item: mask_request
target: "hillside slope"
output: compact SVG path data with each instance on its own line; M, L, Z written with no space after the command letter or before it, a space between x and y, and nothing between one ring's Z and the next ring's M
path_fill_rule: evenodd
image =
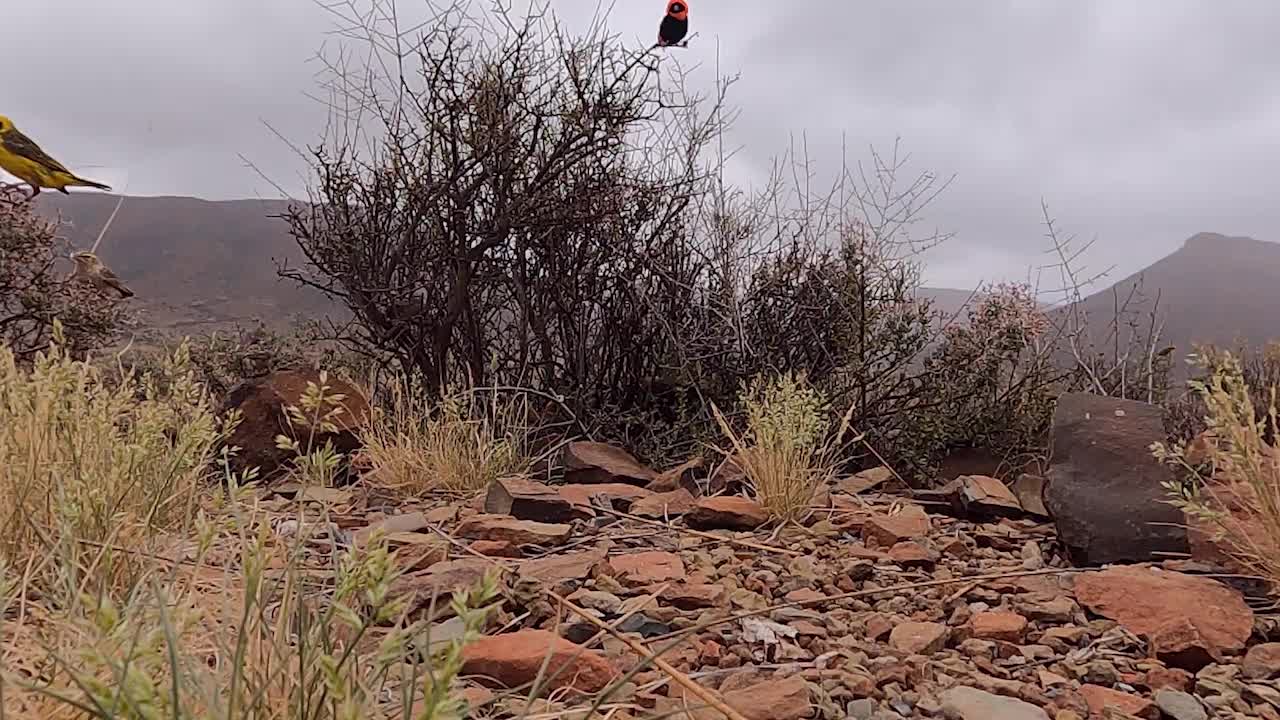
M259 318L273 327L284 327L293 315L316 316L336 311L320 293L277 277L276 260L287 259L291 265L299 265L302 257L283 220L273 217L287 209L284 201L245 200L212 202L188 197L126 197L97 253L136 293L148 326L192 332ZM118 195L79 193L68 196L44 192L37 201L40 212L65 221L61 232L78 248L90 248L118 202Z
M1138 287L1141 298L1135 297L1131 307L1144 315L1155 307L1158 319L1164 323L1160 344L1174 346L1180 356L1190 351L1194 342L1232 347L1238 343L1256 347L1280 336L1280 243L1209 233L1199 233L1189 238L1175 252L1082 301L1080 307L1088 318L1091 336L1097 339L1114 319L1116 298L1122 302Z

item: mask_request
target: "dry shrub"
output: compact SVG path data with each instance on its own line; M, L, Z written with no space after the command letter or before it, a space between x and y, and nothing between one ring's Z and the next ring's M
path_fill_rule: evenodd
M1001 284L989 287L968 308L967 321L945 327L939 347L926 359L922 388L914 408L914 426L892 445L897 453L904 447L913 447L918 458L934 462L956 448L985 449L1015 468L1042 446L1051 416L1057 381L1065 374L1053 365L1047 334L1049 322L1026 285Z
M475 390L449 392L434 402L414 393L404 384L391 386L385 407L361 432L362 453L372 468L370 478L378 485L406 495L415 495L436 491L470 494L483 489L500 477L526 474L533 465L527 435L528 403L523 396L506 399L496 395L486 402Z
M206 392L193 378L185 346L168 359L157 371L139 377L125 372L119 384L107 384L92 365L71 359L63 345L60 325L55 327L49 351L37 354L27 370L10 349L0 346L0 515L0 560L43 588L53 581L70 581L96 591L127 585L133 563L128 555L105 552L115 545L139 550L157 530L178 530L189 526L217 444L228 425L216 417Z
M67 281L70 263L64 261L73 248L58 236L58 225L38 215L23 190L13 186L0 185L0 341L24 362L29 361L36 352L48 346L55 318L62 324L63 349L78 358L115 340L121 329L133 320L126 305L83 283Z
M817 489L833 477L837 466L835 442L847 431L851 409L837 425L830 420L827 401L822 393L809 384L804 375L787 372L767 381L758 376L741 394L740 401L745 413L746 430L742 433L735 432L718 408L713 406L713 411L723 431L732 443L734 462L741 469L758 500L776 518L787 521L796 519L807 513Z
M1182 509L1192 522L1194 532L1204 528L1229 556L1251 571L1273 583L1280 582L1280 452L1274 444L1277 430L1276 384L1266 388L1265 406L1256 406L1257 389L1249 388L1240 361L1229 352L1194 355L1196 362L1208 370L1207 380L1193 380L1189 383L1206 406L1206 442L1198 443L1197 451L1207 463L1192 457L1184 440L1169 446L1157 442L1151 447L1156 457L1181 469L1191 480L1167 484L1174 504ZM1212 477L1205 477L1200 469L1206 465L1212 469Z

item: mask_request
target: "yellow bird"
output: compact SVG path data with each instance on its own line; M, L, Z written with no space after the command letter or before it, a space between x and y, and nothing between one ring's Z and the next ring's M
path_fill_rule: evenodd
M110 191L110 187L104 184L78 177L59 162L43 151L36 143L19 131L8 117L0 115L0 168L30 185L32 189L31 198L39 194L42 188L54 189L68 195L67 186L87 186Z

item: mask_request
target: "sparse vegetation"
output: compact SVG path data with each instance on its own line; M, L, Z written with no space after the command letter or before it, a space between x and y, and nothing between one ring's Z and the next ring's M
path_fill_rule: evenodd
M333 547L333 570L307 568L302 550L328 522L324 517L297 516L289 533L275 532L253 492L230 476L225 491L210 480L214 447L228 426L210 411L209 399L181 348L160 372L105 385L97 368L67 356L56 324L52 346L25 369L6 348L0 348L0 492L6 511L0 545L5 643L0 671L6 713L19 717L64 718L298 718L392 717L403 707L415 717L463 717L460 701L448 692L458 668L458 648L480 631L496 592L492 581L453 597L453 609L466 626L460 638L431 645L429 624L405 618L404 598L388 592L399 571L395 557L376 534L361 548ZM316 596L316 585L332 583L333 592ZM312 395L333 400L322 385ZM302 419L310 405L292 410Z
M149 542L159 531L179 532L189 529L198 509L202 486L209 475L215 444L224 435L227 421L215 417L207 391L194 382L185 348L180 348L158 371L138 377L128 374L117 384L104 383L98 370L68 356L60 325L55 323L49 350L37 353L27 369L10 349L0 346L0 505L5 513L0 528L0 560L44 591L63 584L99 594L129 587L137 577L137 562L128 552L151 549ZM111 552L115 546L127 547L128 553Z
M850 411L837 423L832 422L825 397L807 382L804 376L787 373L777 378L757 378L743 390L741 402L746 414L746 432L736 433L717 409L713 410L733 448L727 454L744 473L756 497L774 517L786 521L796 520L808 514L818 490L834 477L839 461L840 442L848 429Z
M1198 457L1191 454L1185 441L1152 445L1156 457L1176 467L1186 479L1168 484L1172 502L1187 514L1194 532L1203 532L1222 545L1228 554L1245 568L1272 583L1280 583L1280 453L1275 444L1277 427L1276 385L1250 386L1239 358L1226 351L1209 351L1194 355L1196 363L1207 371L1207 378L1189 381L1206 409L1204 434Z
M1172 436L1201 435L1208 462L1192 461L1185 441L1150 449L1195 480L1167 487L1175 502L1253 572L1280 583L1280 465L1276 405L1280 344L1247 359L1209 349L1190 397L1168 400L1169 353L1157 349L1158 323L1144 325L1119 302L1101 353L1076 307L1085 282L1067 267L1077 253L1048 226L1061 262L1068 307L1054 315L1028 284L987 286L958 318L946 318L919 297L921 253L948 238L914 233L914 222L947 183L927 171L906 182L906 159L873 152L869 170L842 159L830 188L817 192L808 157L789 154L763 188L750 193L724 183L727 81L708 99L689 93L681 76L594 27L573 37L537 8L521 16L503 5L478 18L467 3L451 4L409 44L383 0L371 0L372 13L343 13L344 35L370 44L369 67L333 63L334 130L312 154L312 201L284 217L310 264L278 271L347 305L355 320L297 336L257 330L196 338L131 363L92 357L128 319L119 307L53 278L57 236L12 189L0 190L0 711L15 717L264 720L519 717L638 717L695 681L673 670L608 673L627 643L596 651L600 616L652 640L699 627L703 616L731 606L740 628L678 639L671 646L714 671L767 666L815 683L787 690L805 711L769 717L844 717L853 694L874 700L889 683L906 686L931 676L859 645L886 634L900 657L960 643L990 621L987 637L1026 639L1009 603L970 614L981 581L941 592L956 572L1001 564L1054 570L1036 535L1018 536L1020 522L965 523L967 506L1017 514L1022 499L999 498L985 478L949 509L947 551L940 553L926 509L826 493L839 475L881 464L923 486L951 451L981 448L1014 468L1042 452L1056 394L1075 388L1170 405ZM566 709L568 692L513 710L514 690L463 698L464 647L484 632L547 627L604 666L590 710ZM239 417L218 415L219 401L240 381L303 365L326 368L283 413L270 388L246 403L292 464L284 487L262 488L218 454ZM568 437L622 444L640 458L590 445L574 470L601 488L502 487L543 521L476 513L470 502L500 478L534 475ZM759 504L696 498L701 458L666 473L658 466L712 444L721 450ZM417 595L498 565L550 559L566 545L587 568L488 574L440 606ZM836 628L862 630L889 561L891 574L942 573L918 599L897 594L855 642ZM351 428L331 380L341 367L367 372L372 418ZM652 552L618 553L657 533L695 528L695 517L709 526ZM729 579L723 567L750 550L782 556ZM847 539L860 522L857 558L816 549L815 538ZM1036 599L1037 624L1085 611ZM893 639L905 616L944 615L964 632L926 621ZM350 458L327 440L342 428L361 440ZM839 592L842 602L813 615L790 612ZM573 595L571 584L589 622L563 623ZM608 693L626 687L629 701L604 712ZM1046 664L1000 664L1007 677ZM642 517L619 510L653 502ZM775 536L744 539L759 526Z
M57 224L37 215L22 189L0 184L0 343L22 362L29 362L36 352L48 348L55 319L61 323L64 351L79 358L110 343L131 318L125 307L84 284L67 282L64 274L70 269L70 262L61 263L73 249L57 236Z
M523 475L530 470L534 462L529 444L527 399L522 396L504 400L500 395L485 403L476 391L451 390L438 400L416 395L403 386L393 386L378 415L361 434L362 452L370 467L369 478L379 486L409 495L438 491L471 494L481 490L500 477Z

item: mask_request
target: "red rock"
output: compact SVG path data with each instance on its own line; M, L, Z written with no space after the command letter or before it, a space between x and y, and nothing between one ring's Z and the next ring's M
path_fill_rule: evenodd
M871 562L855 567L870 567L873 575L874 571L874 563L888 560L888 553L875 548L871 548L858 544L848 546L847 552L850 557L861 560Z
M1026 512L1047 519L1051 517L1045 507L1043 499L1043 493L1045 481L1041 476L1024 473L1019 475L1011 489L1017 498L1019 503Z
M724 459L711 474L708 480L708 493L713 494L734 493L743 489L746 479L746 473L742 470L736 455Z
M1050 641L1058 641L1066 644L1077 645L1086 635L1086 630L1078 626L1067 626L1050 628L1044 632L1042 639Z
M529 544L547 546L559 545L567 542L572 533L572 528L566 524L543 523L498 515L478 515L467 519L458 525L455 533L458 537L470 539L503 541L518 545Z
M753 530L769 520L769 512L754 500L739 496L718 496L699 499L692 510L685 515L685 522L689 527L701 529Z
M286 421L288 406L302 407L302 399L310 384L322 385L319 371L311 369L277 371L264 376L243 381L231 389L223 400L219 414L224 415L233 410L240 411L240 420L224 444L240 450L228 459L231 471L242 474L255 466L258 470L257 482L265 484L286 474L295 455L293 450L280 448L276 442L277 436L284 434L299 442L306 453L329 442L338 453L350 455L360 448L359 431L368 424L372 415L368 401L359 388L330 374L324 380L327 396L342 395L343 399L323 405L323 412L342 409L332 420L337 432L328 433L312 429L307 423L291 424Z
M1130 631L1150 638L1157 656L1169 665L1195 671L1206 664L1242 650L1253 629L1254 615L1238 592L1212 579L1131 566L1121 566L1079 576L1075 581L1075 593L1078 601L1094 613L1117 621Z
M1201 668L1214 662L1220 658L1211 649L1211 643L1205 639L1192 621L1185 618L1179 618L1165 623L1152 631L1149 636L1156 657L1170 666L1188 668Z
M587 579L593 575L597 567L605 563L606 553L598 550L588 550L523 561L518 568L518 575L522 578L526 578L549 584L556 584Z
M1022 515L1023 509L1017 498L1004 483L995 478L984 475L963 475L955 479L959 489L959 500L962 507L969 513L977 516L990 517L1011 516Z
M725 692L724 697L725 702L750 720L798 720L809 716L811 708L810 688L800 675L792 674L782 679L772 678L735 691Z
M574 519L595 516L591 511L574 507L554 489L544 484L520 477L499 478L491 484L485 496L483 509L485 513L496 515L508 515L521 519L549 523L567 523Z
M438 536L421 533L395 533L386 536L387 544L396 551L397 564L403 572L411 572L423 570L449 559L452 547L447 540Z
M838 480L835 484L835 491L851 495L856 495L875 488L887 482L895 477L894 472L888 467L881 466L860 471L852 476Z
M723 646L714 640L705 640L699 644L699 661L702 665L711 666L716 666L719 662L724 650Z
M839 676L841 683L855 699L861 699L873 697L877 692L876 678L866 674L842 671Z
M930 655L942 649L947 639L948 629L945 625L929 622L903 622L894 627L890 633L889 645L898 650L909 654Z
M515 632L482 637L464 646L462 673L495 680L510 689L532 682L546 669L541 679L547 689L570 688L585 692L596 692L604 688L621 674L606 658L596 651L585 649L551 632L528 629Z
M944 555L961 559L970 557L972 553L970 549L963 539L959 537L952 536L943 540L940 550Z
M660 599L673 606L682 610L692 610L703 609L721 606L725 601L727 594L726 590L722 585L714 584L700 584L677 583L669 585L659 596Z
M1047 600L1038 599L1033 597L1017 601L1015 605L1017 612L1030 620L1037 620L1058 623L1066 623L1072 621L1079 609L1077 605L1070 597L1057 597Z
M1055 720L1079 720L1090 715L1088 703L1080 693L1074 690L1062 689L1045 708L1049 713L1054 714Z
M696 503L696 499L688 490L681 488L670 492L656 493L634 501L630 508L630 514L645 518L660 519L680 517L693 509Z
M473 550L483 555L491 557L517 558L522 557L522 553L516 545L506 541L482 540L478 540L471 543L469 547Z
M799 674L791 674L784 678L774 677L742 687L734 687L718 693L725 703L749 720L800 720L809 716L812 710L809 685ZM690 720L722 720L723 714L706 706L706 702L681 688L677 691L681 702L691 710L672 716L690 718Z
M896 662L878 668L875 673L875 680L878 687L883 687L887 685L894 684L905 687L909 686L911 674L906 664L900 662Z
M390 592L391 596L411 595L414 601L410 603L410 610L430 606L434 594L436 607L442 610L448 606L452 593L457 590L464 590L479 585L486 573L498 571L491 562L478 558L462 558L462 559L437 563L430 566L426 571L401 575L392 582Z
M430 509L424 515L427 522L437 525L451 523L457 520L458 512L458 506L454 505L445 505Z
M969 624L973 637L988 640L995 640L1013 643L1021 643L1028 625L1027 619L1016 613L1004 611L990 611L975 613L970 620Z
M704 462L702 456L696 456L676 467L661 473L645 487L652 492L657 493L673 492L678 489L684 489L691 493L696 492L698 488L696 480L693 476L693 471L703 468Z
M659 474L642 464L633 456L621 448L603 443L577 441L568 443L564 450L565 482L571 484L623 483L644 486L654 480Z
M883 614L877 613L873 613L864 620L864 635L868 640L877 641L889 634L893 628L893 624Z
M797 602L802 603L817 602L828 596L826 594L807 588L801 588L788 592L785 597L786 602Z
M874 539L880 546L889 547L902 541L926 536L930 532L931 525L928 515L918 505L907 505L899 512L891 515L879 514L872 515L864 522L862 531L864 540Z
M624 512L632 505L634 501L652 495L652 492L644 488L622 483L601 483L599 484L580 484L564 485L557 488L560 498L574 505L592 507L591 498L595 496L603 496L608 499L611 507Z
M1088 704L1091 716L1100 718L1104 717L1106 707L1113 707L1129 715L1147 720L1159 720L1160 712L1157 706L1149 699L1096 685L1084 684L1079 691Z
M937 558L935 553L915 541L903 541L895 544L888 552L889 560L905 568L930 568L936 563Z
M1280 643L1263 643L1249 649L1243 662L1242 669L1246 677L1255 680L1265 680L1280 676Z
M1142 684L1153 692L1162 688L1169 688L1185 692L1190 692L1193 686L1194 676L1185 671L1174 668L1153 668L1146 673Z
M613 574L623 583L634 586L654 584L683 579L686 573L682 560L679 556L672 553L660 551L646 551L614 556L608 559L608 564Z

